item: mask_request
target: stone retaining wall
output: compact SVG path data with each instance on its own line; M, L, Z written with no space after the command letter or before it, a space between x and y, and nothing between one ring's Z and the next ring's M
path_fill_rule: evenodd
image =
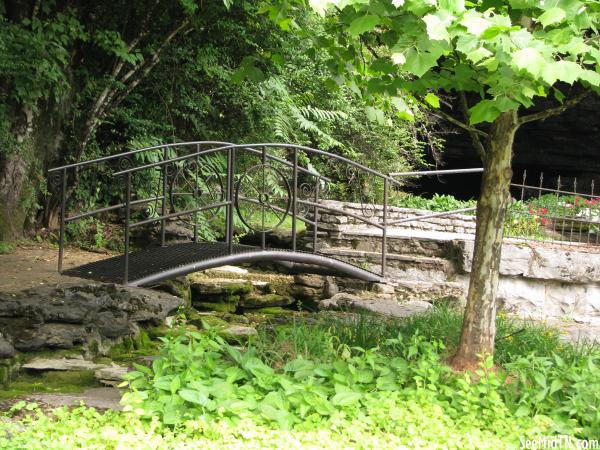
M503 246L498 297L500 307L522 316L540 318L564 319L600 324L600 252L591 252L583 246L574 245L563 247L548 243L506 239ZM415 298L431 300L446 293L450 296L466 295L474 245L475 217L463 215L452 215L411 222L388 228L388 279L395 284L398 298L403 299ZM326 201L323 205L337 210L320 213L319 230L324 231L319 240L319 250L360 265L374 271L380 270L381 248L381 230L345 215L346 211L364 217L361 204ZM389 211L389 220L426 215L431 212L391 207ZM379 223L382 217L382 206L376 206L366 218Z
M319 211L319 229L330 230L344 230L338 225L347 225L369 227L369 225L356 218L345 215L348 213L367 218L373 222L383 223L383 207L379 205L369 205L364 207L359 203L352 203L326 200L321 202L323 206L331 209ZM398 228L457 233L475 233L475 216L460 214L452 214L444 217L431 218L399 224ZM389 206L388 211L388 222L431 214L433 212L422 210Z

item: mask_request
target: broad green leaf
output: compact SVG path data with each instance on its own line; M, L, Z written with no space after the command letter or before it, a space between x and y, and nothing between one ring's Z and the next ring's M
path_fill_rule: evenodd
M524 48L514 53L513 58L514 63L516 67L520 70L524 70L528 72L536 77L539 77L545 64L545 60L538 50L531 48Z
M582 70L579 77L581 80L586 81L592 85L592 86L596 87L600 86L600 74L591 70Z
M406 62L406 58L403 53L393 53L391 56L391 58L394 64L401 65L402 65Z
M472 34L476 36L479 36L491 26L491 23L487 20L482 17L472 16L470 17L466 17L462 19L461 24L467 28L468 33Z
M470 117L469 123L473 125L484 122L492 122L502 113L496 106L494 102L490 100L482 100L471 108L469 109Z
M492 52L483 47L479 47L479 48L470 52L466 55L468 59L472 61L473 63L477 63L482 60L492 56Z
M545 27L554 24L559 23L566 18L566 12L562 8L554 7L544 12L541 16L539 16L537 20Z
M440 106L440 100L438 96L433 93L429 92L425 97L425 101L430 105L435 108L439 108Z
M422 18L426 25L427 33L430 39L435 40L449 41L450 37L447 30L445 25L442 21L437 15L429 14Z
M343 391L345 392L340 392L333 396L331 400L332 403L337 406L347 406L357 402L362 398L362 394L358 392L348 391Z
M428 52L419 52L414 49L412 49L407 52L406 57L406 61L403 66L403 69L419 77L423 76L428 70L436 65L438 57Z
M348 29L349 34L355 37L361 34L372 30L375 26L379 24L380 18L374 15L365 15L359 17L352 21Z
M181 389L178 393L183 399L189 402L201 405L206 405L209 400L208 396L204 393L197 390L187 389Z
M465 0L439 0L439 9L444 11L448 11L452 13L459 13L465 11Z
M559 61L551 65L555 68L556 74L556 78L561 81L572 84L582 75L583 69L577 63L569 61Z
M413 121L414 119L414 114L403 98L395 96L390 99L393 106L397 109L399 116L406 120Z

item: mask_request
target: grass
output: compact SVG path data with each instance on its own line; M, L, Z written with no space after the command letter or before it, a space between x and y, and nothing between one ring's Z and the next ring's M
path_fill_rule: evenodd
M397 321L370 314L332 313L291 318L287 324L279 326L264 324L258 328L259 334L244 350L232 348L210 331L184 333L165 339L159 360L128 375L132 387L124 399L128 412L99 413L91 408L58 409L49 414L29 405L29 419L13 411L20 418L8 422L0 420L0 448L105 448L109 449L140 448L379 448L498 449L518 447L522 436L565 434L582 440L600 435L600 379L597 375L600 353L597 346L576 346L561 342L557 331L539 324L516 321L502 315L498 316L497 370L492 370L492 360L486 360L474 375L453 373L442 361L456 349L462 319L459 311L440 305L426 313Z
M19 375L18 379L12 381L7 389L0 390L0 400L17 398L37 393L79 393L91 387L99 386L93 371L46 371L39 373L26 373Z
M8 242L0 241L0 255L3 254L9 254L13 252L14 252L15 248L16 248L14 244Z
M308 358L323 358L333 346L340 345L370 349L381 346L386 340L395 338L399 335L408 336L420 335L428 341L441 341L445 347L444 357L452 355L458 346L463 318L461 311L446 305L438 305L426 313L402 319L392 319L368 313L322 314L316 319L295 318L288 325L276 327L267 325L259 328L259 335L253 344L268 361L281 364L299 355ZM598 345L584 343L577 345L562 342L558 330L539 322L518 320L499 313L496 322L497 331L495 361L499 364L509 363L524 355L533 354L546 357L556 353L570 357L589 354L599 350ZM393 347L380 351L393 352Z

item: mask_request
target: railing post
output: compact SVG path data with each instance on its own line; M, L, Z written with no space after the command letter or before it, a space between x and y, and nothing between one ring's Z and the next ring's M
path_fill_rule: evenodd
M195 165L194 188L193 195L197 198L199 197L198 186L199 159L196 155L195 161ZM198 243L198 213L194 213L193 216L194 223L193 228L193 239L194 243ZM197 153L200 149L199 143L197 147Z
M62 170L61 185L60 215L59 243L58 273L62 273L62 270L64 255L65 224L66 198L67 169L65 168Z
M296 224L297 214L297 205L298 171L298 152L297 148L293 148L293 176L292 209L292 250L296 252L297 242L296 230L297 228Z
M313 237L313 253L317 253L318 226L318 219L319 209L315 204L314 209L314 215L313 222L314 220ZM318 175L316 178L316 182L314 194L314 201L317 205L319 201L320 177Z
M388 207L388 179L384 177L384 191L383 214L383 218L382 241L382 261L381 263L382 267L381 271L382 277L385 277L386 270L387 256L387 229Z
M131 172L127 172L127 185L126 189L125 210L125 238L124 261L124 271L123 284L127 285L129 276L129 255L130 233L130 212L131 190Z
M167 200L166 198L167 184L167 180L168 164L164 164L162 167L162 193L161 216L165 217L166 213L166 204ZM166 219L163 218L161 221L161 246L164 247L166 243L166 232L165 228L166 224ZM169 150L166 146L163 152L163 161L167 161L169 154Z
M233 251L233 232L234 224L233 220L234 198L234 179L235 157L235 148L233 147L228 150L227 179L228 185L227 189L228 193L228 201L229 203L226 209L227 216L226 221L226 241L228 245L228 251L231 255Z
M262 185L260 189L263 199L259 199L259 205L261 201L266 202L270 201L265 196L266 188L265 179L265 175L267 159L266 154L266 147L262 145L262 151L261 155L263 170ZM262 212L261 229L261 249L266 251L266 243L265 220L265 209L261 203L260 208Z

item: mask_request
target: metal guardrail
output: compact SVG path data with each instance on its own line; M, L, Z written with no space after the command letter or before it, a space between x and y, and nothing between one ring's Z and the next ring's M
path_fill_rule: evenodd
M58 174L61 186L59 252L59 272L63 266L66 223L109 211L122 210L124 214L124 284L129 281L129 261L131 234L133 228L160 222L161 245L165 246L165 225L168 220L193 217L194 242L198 242L198 214L211 210L215 215L225 209L225 241L229 253L233 253L234 233L234 221L236 217L249 229L261 234L261 249L266 250L266 235L289 218L291 222L292 251L297 251L297 220L303 221L312 227L312 253L318 253L319 220L321 211L336 211L382 230L381 277L385 277L387 262L387 227L407 222L471 211L476 208L466 208L403 219L390 222L388 217L390 188L402 185L395 177L442 175L482 172L481 168L384 174L342 156L304 146L278 143L237 144L215 141L194 141L194 142L159 145L58 167L50 170L50 174ZM335 209L321 203L321 188L332 180L298 164L298 158L301 153L323 157L337 165L344 165L353 171L380 180L383 186L383 199L381 220L371 220L367 214L361 215ZM125 200L118 204L66 217L66 194L68 171L93 166L117 160L120 167L111 174L115 178L124 180ZM133 176L139 173L159 170L160 184L157 194L146 198L134 198ZM139 220L132 219L132 207L155 202L157 215ZM131 156L150 151L159 151L163 154L159 161L135 166ZM226 165L224 174L206 161L206 156L225 153ZM242 167L239 162L244 162L245 155L260 156L260 163L249 167ZM181 174L196 177L180 190L176 182ZM262 223L254 223L248 209L256 208L262 213ZM276 215L278 223L272 227L265 224L265 213ZM195 199L191 206L180 207L176 199L185 197ZM199 190L201 185L203 190L211 194L210 201L201 203ZM312 183L303 183L302 198L299 183L299 174L313 179ZM171 156L171 149L192 148L186 154ZM300 212L300 207L312 212L311 218ZM212 191L208 188L209 179L218 186Z

